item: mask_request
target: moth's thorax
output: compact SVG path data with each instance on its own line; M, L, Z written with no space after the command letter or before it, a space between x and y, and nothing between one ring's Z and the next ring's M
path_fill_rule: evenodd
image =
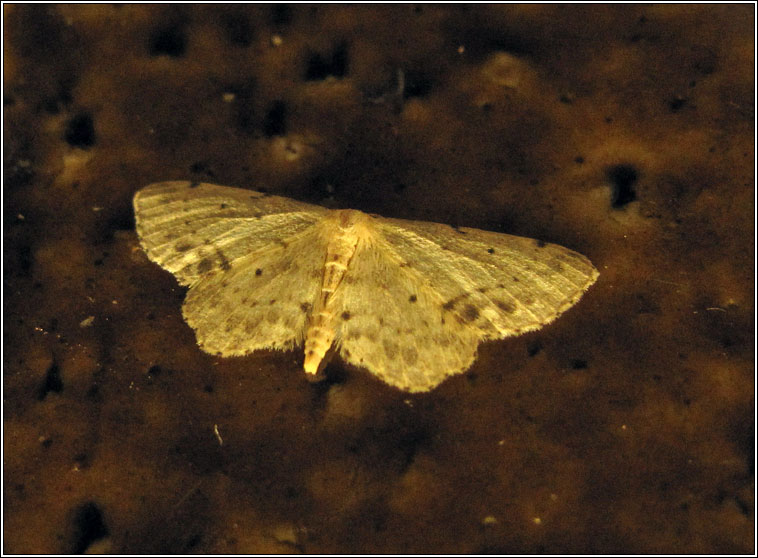
M318 372L319 365L334 341L335 333L334 319L335 311L333 307L334 295L344 277L359 244L371 239L371 216L356 210L335 210L324 218L321 224L323 233L327 240L324 267L319 295L313 308L305 339L305 356L304 367L305 371L314 374Z
M372 236L373 232L373 218L367 214L357 210L346 209L332 211L323 221L326 230L331 231L332 235L341 236L349 243L369 240Z

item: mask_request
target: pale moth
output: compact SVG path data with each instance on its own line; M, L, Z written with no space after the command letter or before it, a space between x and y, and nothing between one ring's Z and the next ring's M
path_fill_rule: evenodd
M182 308L184 318L195 331L198 343L204 351L221 356L239 356L263 349L288 350L304 342L304 371L315 376L334 350L348 363L365 368L390 385L413 393L431 390L449 376L466 371L475 360L478 343L540 328L574 305L599 274L587 258L564 247L526 238L429 222L385 218L352 210L333 210L255 191L194 182L160 182L143 188L133 198L139 241L150 259L174 274L180 284L190 286Z

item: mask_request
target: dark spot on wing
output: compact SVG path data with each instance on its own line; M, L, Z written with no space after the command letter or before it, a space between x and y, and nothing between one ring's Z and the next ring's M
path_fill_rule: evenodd
M220 209L225 209L229 206L225 203L221 203L220 205Z
M417 301L417 296L415 295L411 295L409 298L409 302L413 303Z
M470 322L476 320L480 315L478 310L472 304L467 304L464 308L462 313L462 317L466 322Z
M197 272L200 274L204 274L213 269L213 261L209 258L204 258L197 266Z
M255 274L256 276L260 276L262 273L262 269L258 268L257 270L256 268Z
M488 248L487 251L490 254L494 254L495 250L492 248Z
M464 293L458 296L457 296L443 304L443 309L448 311L453 309L457 303L469 297L471 293Z
M216 249L216 255L219 261L221 269L225 271L227 271L232 268L230 262L222 252L218 249Z
M360 332L359 332L354 329L348 331L345 337L345 339L359 339L361 336Z
M175 250L179 252L184 252L191 249L193 245L186 243L180 243L175 246Z
M350 312L346 311L345 311L341 314L341 318L346 321L348 321L351 317L351 316Z
M269 304L272 305L276 303L276 299L270 299Z
M510 314L515 312L516 308L514 304L496 299L492 301L503 311Z
M307 302L304 302L300 304L300 309L305 313L309 313L312 307L312 305L311 304Z
M404 348L402 352L403 358L408 365L411 366L415 365L418 359L418 353L415 347L410 346Z
M560 261L554 260L548 260L547 264L552 270L560 273L564 270L564 266L563 265Z
M398 347L396 343L392 342L387 339L383 339L383 345L384 351L387 357L391 359L395 358L397 354Z

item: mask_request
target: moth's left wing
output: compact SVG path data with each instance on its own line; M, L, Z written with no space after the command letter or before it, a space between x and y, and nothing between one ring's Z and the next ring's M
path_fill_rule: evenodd
M245 255L297 235L317 223L328 210L321 207L255 191L187 181L172 181L152 184L138 191L133 200L137 232L142 246L150 259L175 275L181 285L190 285L213 269L229 269L237 260Z

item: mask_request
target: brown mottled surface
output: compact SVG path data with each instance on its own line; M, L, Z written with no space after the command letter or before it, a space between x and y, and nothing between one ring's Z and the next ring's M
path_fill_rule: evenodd
M258 552L749 553L754 551L753 5L573 6L317 6L5 5L4 340L4 552ZM190 179L257 188L314 203L524 235L565 245L590 257L602 276L577 307L539 332L483 346L474 368L428 394L409 396L335 360L324 384L307 383L300 352L264 353L237 360L203 355L179 312L185 290L139 251L130 206L134 191L150 182ZM398 69L404 73L404 95L398 95Z

